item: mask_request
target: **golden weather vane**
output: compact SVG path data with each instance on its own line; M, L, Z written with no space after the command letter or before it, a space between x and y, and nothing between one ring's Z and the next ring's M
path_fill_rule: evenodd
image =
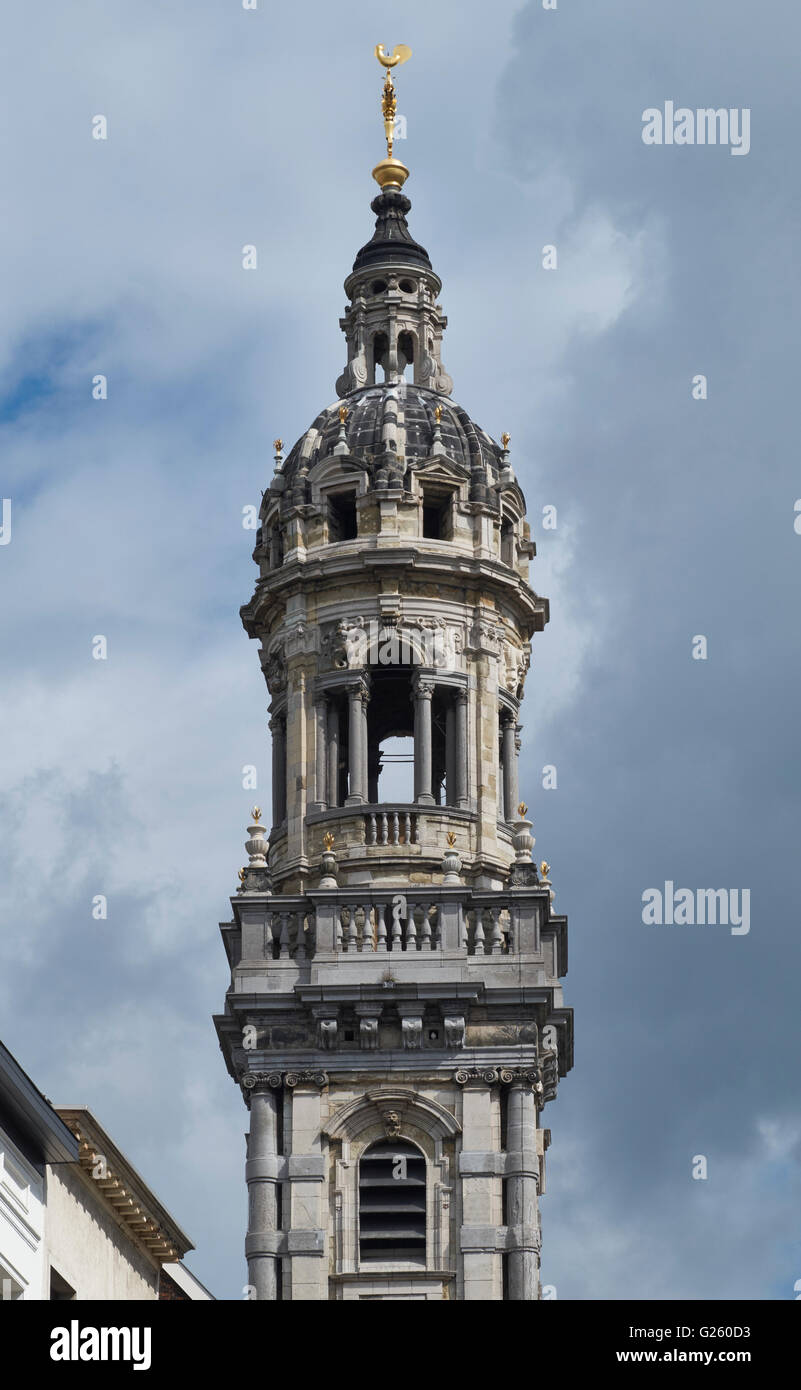
M375 56L386 72L382 93L382 110L387 147L387 157L373 171L373 176L383 189L388 186L400 188L408 176L409 172L402 163L393 156L393 148L397 103L396 91L392 76L392 69L408 60L412 55L412 50L405 44L396 45L391 55L387 54L382 43L375 46Z

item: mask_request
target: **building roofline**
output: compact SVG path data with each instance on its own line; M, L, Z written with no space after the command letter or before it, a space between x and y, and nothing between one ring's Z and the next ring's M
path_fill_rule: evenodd
M55 1108L39 1090L8 1049L0 1041L0 1099L21 1132L30 1139L42 1155L45 1163L68 1163L77 1161L79 1154L78 1141Z
M132 1199L141 1212L163 1235L163 1239L131 1230L131 1235L147 1246L150 1254L161 1262L183 1257L194 1245L108 1134L89 1108L57 1106L56 1110L78 1143L78 1159L88 1179L94 1182L92 1171L99 1156L103 1157L108 1178L97 1184L100 1192L125 1223L125 1212L115 1208L109 1193L119 1191L111 1185L116 1181Z
M167 1262L162 1267L163 1272L167 1274L181 1290L192 1300L207 1300L216 1301L215 1297L197 1277L182 1262Z

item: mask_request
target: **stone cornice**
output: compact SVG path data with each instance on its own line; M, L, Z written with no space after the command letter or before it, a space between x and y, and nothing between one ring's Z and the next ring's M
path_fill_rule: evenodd
M348 550L341 544L336 547L323 547L306 552L304 561L290 559L278 570L260 578L251 600L239 610L243 624L250 637L260 635L264 613L293 592L305 590L310 583L332 585L346 583L358 575L372 579L393 574L407 585L410 570L422 581L432 576L440 583L445 575L463 588L471 584L485 592L496 590L509 603L518 605L522 627L529 622L533 631L542 630L549 617L548 600L536 594L529 584L500 561L475 555L454 545L447 549L429 550L410 545L389 545ZM324 549L335 553L323 554Z
M131 1239L146 1251L151 1258L158 1263L180 1259L194 1246L111 1140L89 1110L57 1107L57 1112L79 1143L79 1162L85 1182L112 1213Z

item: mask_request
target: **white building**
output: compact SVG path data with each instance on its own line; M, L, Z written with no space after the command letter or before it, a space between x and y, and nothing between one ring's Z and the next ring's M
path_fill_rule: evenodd
M0 1297L9 1300L102 1300L209 1299L213 1297L179 1262L193 1245L87 1108L57 1109L43 1096L6 1048L0 1043Z

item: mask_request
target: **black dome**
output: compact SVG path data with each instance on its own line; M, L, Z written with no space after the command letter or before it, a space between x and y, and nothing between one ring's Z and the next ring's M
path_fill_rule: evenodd
M385 191L372 200L371 207L378 217L373 237L358 253L353 265L353 272L386 264L401 262L431 270L432 266L426 250L411 237L406 220L406 215L412 206L410 200L399 191Z
M465 410L451 400L427 388L400 381L396 384L367 387L348 395L345 401L348 411L345 432L349 452L368 461L385 453L382 435L387 408L394 402L398 418L399 453L407 464L430 457L436 427L435 408L441 407L440 433L443 453L453 462L464 467L467 473L479 466L486 468L491 481L497 479L502 450L483 429L472 421ZM307 431L296 443L285 461L282 472L288 482L295 476L302 456L307 469L331 453L340 437L339 401L320 413Z

